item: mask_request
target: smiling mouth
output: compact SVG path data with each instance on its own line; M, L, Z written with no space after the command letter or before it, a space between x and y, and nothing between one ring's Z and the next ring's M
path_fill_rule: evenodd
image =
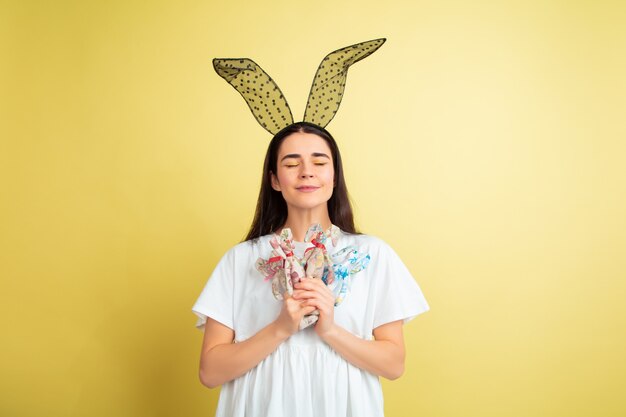
M302 187L298 187L297 190L304 192L311 192L316 190L320 187L309 186L306 186Z

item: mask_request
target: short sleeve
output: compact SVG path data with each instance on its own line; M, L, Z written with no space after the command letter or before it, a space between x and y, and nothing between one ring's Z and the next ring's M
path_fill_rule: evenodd
M195 327L203 331L208 316L209 317L234 330L233 308L234 294L233 295L234 281L234 260L233 251L231 248L219 261L206 284L197 300L191 309L198 317Z
M404 325L421 313L427 312L430 308L419 286L405 265L393 249L385 243L381 242L381 246L375 272L376 276L376 289L373 328L393 321L402 320Z

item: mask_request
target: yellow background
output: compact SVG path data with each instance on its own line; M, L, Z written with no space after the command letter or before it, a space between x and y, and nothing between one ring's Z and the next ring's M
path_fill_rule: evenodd
M268 135L256 122L242 99L210 66L212 57L250 57L260 64L278 83L300 121L315 69L326 52L380 36L389 40L378 52L350 69L344 102L329 128L341 146L360 230L384 238L401 256L422 287L432 310L406 326L407 368L401 380L383 382L387 416L463 417L626 416L626 220L626 7L623 2L543 1L494 2L444 1L263 2L159 1L15 1L0 5L0 144L1 193L0 416L211 416L219 394L200 385L197 374L201 337L190 309L220 256L243 237L252 219Z

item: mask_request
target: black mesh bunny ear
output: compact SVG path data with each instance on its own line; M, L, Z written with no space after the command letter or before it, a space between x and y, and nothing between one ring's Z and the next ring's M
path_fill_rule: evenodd
M283 128L293 123L293 117L289 106L281 91L277 85L265 71L253 61L247 58L227 59L214 58L213 63L215 71L238 91L242 95L259 124L269 132L274 135Z
M340 105L345 87L348 70L350 66L375 52L387 39L381 38L360 43L339 49L327 55L322 61L315 75L309 96L303 120L324 127L333 119Z

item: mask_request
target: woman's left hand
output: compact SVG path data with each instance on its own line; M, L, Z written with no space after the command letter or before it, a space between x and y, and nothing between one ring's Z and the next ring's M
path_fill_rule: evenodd
M335 325L334 320L334 309L335 297L331 290L322 280L322 279L307 277L294 285L293 298L306 300L302 304L303 306L310 305L315 306L319 311L319 317L315 325L315 331L322 339L328 334L333 331Z

